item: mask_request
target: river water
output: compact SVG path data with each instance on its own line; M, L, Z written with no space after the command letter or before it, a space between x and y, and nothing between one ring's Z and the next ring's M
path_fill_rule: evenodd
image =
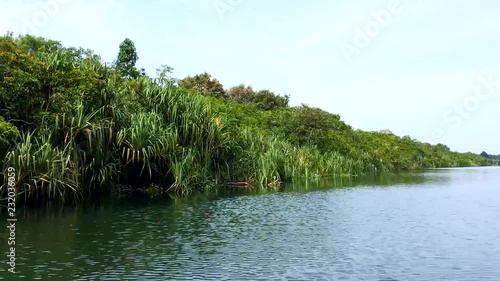
M6 254L1 255L0 280L296 280L430 280L500 280L500 167L445 169L430 170L422 173L339 180L321 183L296 183L276 192L229 194L214 197L198 196L188 200L130 205L108 205L80 210L22 212L18 217L16 232L17 274L6 272ZM1 230L2 253L7 248L6 231Z

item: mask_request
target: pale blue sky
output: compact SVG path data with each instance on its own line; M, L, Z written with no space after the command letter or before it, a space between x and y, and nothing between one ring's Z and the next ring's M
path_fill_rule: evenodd
M135 42L140 58L138 65L153 73L156 67L166 63L174 68L174 76L180 78L205 72L212 74L227 88L240 83L252 85L256 89L268 89L280 94L291 94L291 105L305 103L338 114L353 127L368 130L389 129L399 135L409 135L422 141L443 142L454 150L500 154L500 82L500 30L500 2L494 0L464 1L385 0L343 1L185 0L144 1L92 0L48 0L36 1L0 0L0 32L13 31L17 34L26 32L62 41L65 45L86 47L95 50L106 61L112 61L116 57L119 43L127 37ZM367 46L355 45L357 29L363 30L374 23L380 27L379 33L371 36ZM358 50L348 60L340 47L348 44ZM390 20L376 22L373 13L393 13ZM491 94L480 82L480 77L491 80ZM454 106L465 103L469 105L460 114ZM45 10L42 6L48 2L51 9Z

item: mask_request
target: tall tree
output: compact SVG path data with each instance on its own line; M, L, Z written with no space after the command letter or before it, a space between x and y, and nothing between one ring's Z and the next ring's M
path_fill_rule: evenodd
M140 73L135 66L137 61L139 58L133 41L127 38L119 45L119 51L118 58L116 64L116 69L121 73L122 77L129 79L137 78L140 74Z
M241 85L234 86L227 91L228 97L232 100L240 102L251 102L255 94L255 92L251 86L246 86L243 84L239 84Z
M193 77L189 76L179 81L179 85L187 89L191 89L195 90L201 94L206 96L210 96L219 98L226 97L226 93L224 89L222 84L216 79L206 72L205 73L193 76Z
M277 95L274 93L268 90L260 90L253 96L252 101L254 103L258 106L257 107L263 110L275 110L288 107L289 100L289 96L287 95L283 96Z

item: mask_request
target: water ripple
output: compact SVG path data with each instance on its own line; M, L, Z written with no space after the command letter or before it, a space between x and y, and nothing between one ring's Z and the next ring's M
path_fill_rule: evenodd
M307 192L288 192L225 198L193 204L151 205L126 210L113 208L79 214L63 214L52 219L19 222L18 230L19 268L21 272L16 278L34 280L385 280L500 280L500 191L497 184L500 180L500 170L490 170L486 173L478 169L465 171L451 170L429 172L413 186L407 181L403 184L325 189ZM5 272L0 272L0 280L12 280L4 278Z

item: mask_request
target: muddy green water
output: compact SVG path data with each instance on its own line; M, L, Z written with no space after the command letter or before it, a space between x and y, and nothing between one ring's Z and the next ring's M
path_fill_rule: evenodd
M431 170L424 173L337 180L320 184L308 183L293 184L278 192L229 194L208 198L201 196L186 200L128 205L108 205L80 210L19 212L16 232L17 274L6 272L7 232L4 226L0 232L1 256L0 280L269 280L491 280L500 280L500 167L448 169Z

